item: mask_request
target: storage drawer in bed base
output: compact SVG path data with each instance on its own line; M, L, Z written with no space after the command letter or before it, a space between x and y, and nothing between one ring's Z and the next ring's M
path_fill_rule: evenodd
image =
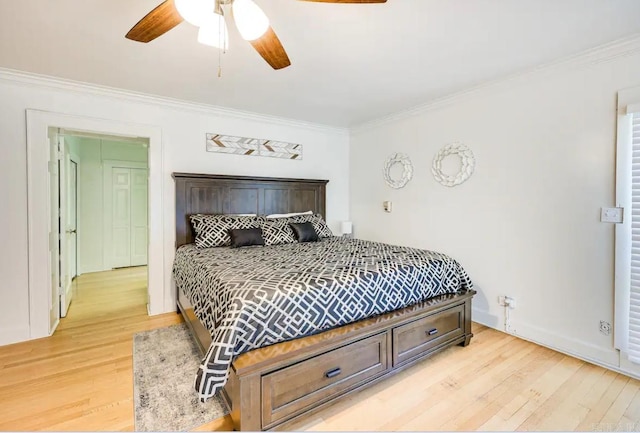
M311 336L254 350L238 356L232 365L230 376L223 393L229 404L235 429L244 431L281 430L290 428L308 416L349 395L397 373L434 354L454 345L468 345L471 338L471 300L476 291L470 291L464 294L444 295L404 309ZM443 337L417 337L415 333L429 327L441 330ZM298 378L290 383L285 380L289 373ZM302 371L310 372L304 381ZM317 373L330 376L322 379Z

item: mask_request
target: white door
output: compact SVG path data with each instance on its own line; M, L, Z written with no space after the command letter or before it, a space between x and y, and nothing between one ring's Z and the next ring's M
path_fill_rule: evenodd
M72 285L73 279L77 274L77 163L71 160L68 154L65 157L67 163L66 168L66 191L65 198L67 203L66 210L66 228L63 235L65 248L64 251L64 259L60 263L66 263L63 282L63 288L60 298L60 317L66 317L73 296Z
M69 210L68 227L69 261L70 277L72 281L78 274L77 267L77 238L78 194L78 163L70 159L69 170L69 192L68 196Z
M115 268L122 267L127 267L131 265L131 168L112 167L112 192L111 213L112 217L111 238L112 238L111 267Z
M57 133L50 134L50 155L48 168L49 172L50 221L49 228L49 263L51 287L49 303L49 331L52 333L56 327L59 319L60 309L60 299L59 301L61 283L60 272L60 218L61 214L60 209L60 165L59 157L60 153L58 143L59 138Z
M146 265L148 245L147 198L148 170L144 168L135 168L112 166L107 168L109 172L106 177L110 183L110 188L106 195L108 199L104 210L108 213L106 220L108 225L107 230L108 238L105 243L108 266L112 268Z
M131 254L131 266L147 265L147 224L147 181L148 177L146 169L139 169L131 168L131 203L130 207L131 211L131 235L130 240L131 244L130 248Z
M59 275L60 279L59 286L59 294L58 305L60 317L66 317L68 307L71 301L70 295L71 281L71 277L69 276L68 237L67 228L68 230L68 181L68 154L64 142L64 138L60 136L58 140L59 157L58 161L59 173L59 206L58 210L59 214Z

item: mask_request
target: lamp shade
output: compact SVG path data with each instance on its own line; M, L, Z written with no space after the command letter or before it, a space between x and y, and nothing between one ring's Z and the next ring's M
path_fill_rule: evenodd
M201 26L214 10L215 6L215 0L173 0L177 11L184 20L196 26Z
M227 50L229 45L228 29L227 28L224 17L218 14L210 12L203 22L198 33L198 42L221 49Z
M251 0L235 0L233 4L233 14L235 22L239 32L243 39L250 41L256 40L266 33L269 27L269 19L259 6Z
M352 232L352 222L350 221L343 221L341 224L341 231L343 235L346 234L351 234Z

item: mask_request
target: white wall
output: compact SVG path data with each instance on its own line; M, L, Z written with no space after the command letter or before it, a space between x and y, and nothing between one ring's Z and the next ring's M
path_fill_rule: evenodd
M0 287L1 308L0 317L0 345L29 338L29 309L27 233L26 135L25 109L34 109L157 126L162 129L163 159L163 198L165 310L170 311L175 305L175 293L170 283L175 241L174 183L171 172L190 172L330 179L327 189L327 219L332 229L338 231L340 221L348 218L348 134L343 130L266 117L249 113L241 113L128 94L97 87L76 85L65 81L44 79L0 70L0 133L2 137L0 165L0 200L5 210L0 216L3 229L0 240L4 246L0 267L3 283ZM300 161L214 154L205 152L205 136L207 132L265 138L304 144L304 159ZM34 266L44 266L35 262Z
M104 177L103 170L103 160L113 160L137 162L147 162L147 149L140 143L128 143L119 141L101 140L96 138L74 137L70 142L79 153L81 160L78 182L79 199L78 228L79 254L78 258L79 274L106 270L104 251L103 217L104 213L103 184Z
M504 309L497 304L498 295L514 296L518 305L510 314L514 334L608 365L618 366L618 354L613 348L613 337L598 332L600 319L613 324L614 279L614 225L599 222L600 207L615 206L616 91L640 84L640 54L631 55L587 61L573 61L534 72L520 78L497 83L423 109L410 116L358 127L351 134L351 215L356 236L445 252L458 259L469 272L478 292L474 300L474 319L504 331ZM430 170L433 156L443 145L457 140L468 144L476 156L476 171L469 181L452 189L435 182ZM409 153L414 165L414 179L402 190L393 190L384 184L381 171L385 158L394 152ZM383 212L382 200L393 200L393 213Z
M80 274L104 270L103 237L103 174L99 140L82 138L78 140L81 160L78 183L80 199L80 208L78 214L78 237L79 251L78 262Z

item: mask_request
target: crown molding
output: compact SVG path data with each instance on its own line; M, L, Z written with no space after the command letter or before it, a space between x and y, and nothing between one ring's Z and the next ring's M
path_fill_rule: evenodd
M576 54L537 66L493 80L484 82L461 91L437 98L425 103L381 117L359 123L350 127L351 133L357 133L369 129L416 116L457 103L486 91L494 90L504 86L518 85L532 78L564 71L579 69L602 63L608 62L639 53L640 49L640 33L636 33L631 36L619 39Z
M122 101L141 103L179 110L246 120L262 122L283 126L299 128L343 135L349 133L349 129L345 128L293 119L228 108L220 106L193 102L106 86L60 78L56 77L0 67L0 80L32 87L39 87L48 89L57 90L110 98Z

